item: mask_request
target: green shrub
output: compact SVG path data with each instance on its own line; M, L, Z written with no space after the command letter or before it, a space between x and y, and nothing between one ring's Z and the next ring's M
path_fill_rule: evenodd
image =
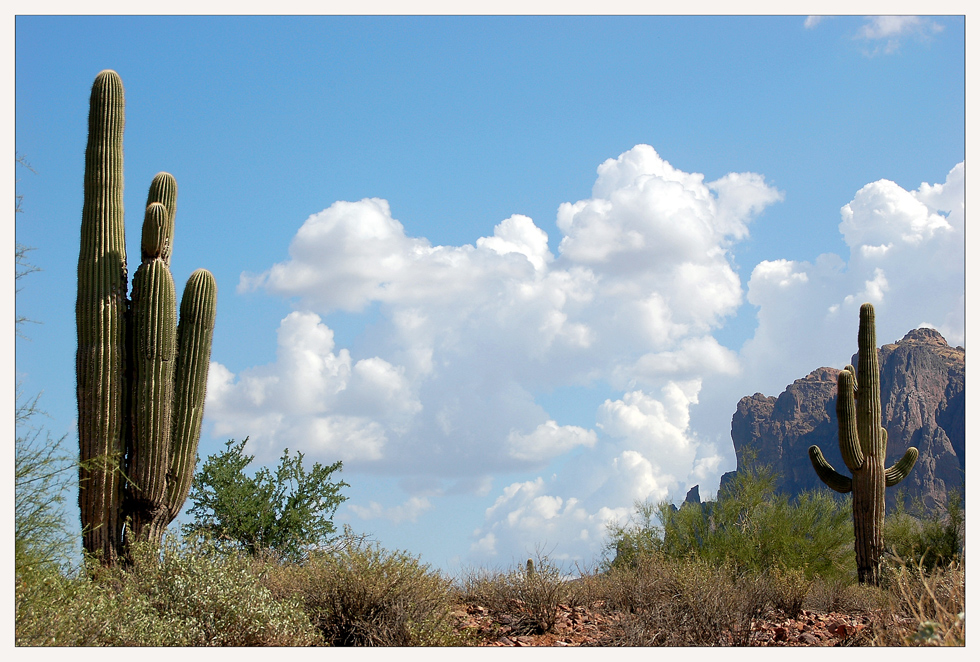
M824 491L805 492L792 501L785 495L776 493L774 476L770 469L750 464L737 473L735 479L720 490L716 501L702 504L685 503L678 509L666 501L658 504L638 503L633 517L626 526L611 527L611 541L606 548L616 553L610 565L634 564L654 551L675 559L699 559L715 566L730 564L740 573L762 573L772 568L803 571L806 578L848 572L852 563L853 532L850 523L849 502L845 499L837 500Z
M287 560L299 560L309 548L327 544L335 531L331 516L347 497L340 494L340 488L349 486L344 482L330 482L331 475L343 469L341 461L325 467L316 462L308 472L302 465L303 453L290 457L286 448L275 473L263 467L250 477L244 472L255 457L243 453L247 438L241 442L227 441L225 451L208 457L195 476L190 495L193 505L187 513L195 520L182 528L186 535L196 534L205 536L234 549L240 549L254 555L260 552L273 553Z
M75 464L62 447L65 436L55 441L36 420L44 415L37 407L38 397L31 400L22 399L19 392L15 416L16 427L15 450L15 504L14 513L15 535L15 576L44 565L56 570L74 551L74 539L67 529L64 509L65 491L70 481L75 478Z
M301 563L276 566L263 577L263 584L282 599L297 599L320 633L325 644L337 646L443 646L463 643L462 638L454 632L453 599L450 582L409 554L384 550L379 546L358 541L330 552L314 551Z
M90 567L92 575L69 578L53 573L18 582L18 617L16 639L18 645L97 646L306 646L318 641L317 632L297 604L277 599L261 584L253 560L240 554L216 553L212 547L199 543L180 546L172 539L165 539L162 549L147 545L134 547L132 567Z
M958 490L950 490L945 504L938 504L928 513L921 500L913 500L911 508L906 510L904 493L897 494L895 508L885 519L883 534L886 548L893 561L903 562L909 569L916 569L920 564L927 571L948 565L962 558L963 549L965 517L962 498Z

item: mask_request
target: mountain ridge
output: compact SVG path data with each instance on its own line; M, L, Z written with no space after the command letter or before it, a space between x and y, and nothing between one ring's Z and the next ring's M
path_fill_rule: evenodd
M926 507L943 506L950 490L956 489L964 496L965 472L965 348L950 346L937 330L923 327L909 331L901 340L883 345L878 349L881 383L883 424L888 434L887 467L898 460L910 445L919 449L919 459L911 474L902 484L885 492L889 507L893 507L897 493L904 493L906 500L921 499ZM732 480L746 460L746 453L753 449L762 463L770 465L776 475L776 490L794 496L806 490L826 489L812 468L807 452L810 445L818 444L829 462L839 470L845 471L838 444L835 405L838 368L820 367L790 384L776 397L759 393L739 399L732 420L732 438L737 460L737 469L722 476L720 488ZM854 353L850 363L857 366L857 357Z

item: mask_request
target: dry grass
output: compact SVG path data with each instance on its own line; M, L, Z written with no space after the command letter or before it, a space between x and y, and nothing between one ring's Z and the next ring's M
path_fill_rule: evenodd
M504 572L495 572L482 570L470 573L460 581L459 599L463 602L484 607L492 614L503 617L516 634L538 634L552 631L556 623L559 605L568 602L572 594L570 587L558 568L545 557L538 557L537 563L531 560L523 567Z
M954 562L944 567L937 567L928 572L921 564L916 569L909 569L905 563L887 568L883 581L883 590L886 600L886 606L881 619L874 625L870 644L881 646L965 646L965 568L961 562Z
M623 615L600 643L609 646L690 646L747 645L751 633L752 620L764 611L769 601L767 585L762 577L735 576L730 568L717 568L698 561L674 561L651 555L632 567L614 568L601 578L591 580L589 590L591 597L603 600L606 610L621 611Z
M794 618L804 606L816 612L861 615L868 626L846 641L846 645L883 646L962 646L965 642L965 568L962 561L929 570L898 561L885 568L881 587L862 586L842 578L807 580L800 571L736 572L733 567L648 554L634 564L585 574L571 583L545 558L532 565L501 572L476 571L454 585L410 555L359 542L294 564L218 553L205 547L168 546L160 556L146 555L130 570L95 568L92 575L67 579L49 567L19 573L16 579L16 644L21 645L196 646L298 646L321 645L364 646L459 646L474 643L458 626L458 604L480 605L514 634L538 635L558 630L556 619L570 605L586 607L605 622L593 641L600 646L745 646L751 641L754 620Z
M409 554L384 550L376 545L357 544L331 553L315 554L302 564L272 566L265 572L262 583L281 599L298 601L321 635L325 644L336 646L443 646L464 644L464 640L455 630L452 615L454 599L451 583Z

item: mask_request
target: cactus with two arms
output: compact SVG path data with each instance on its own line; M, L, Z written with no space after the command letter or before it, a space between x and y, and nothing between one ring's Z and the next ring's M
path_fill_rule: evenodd
M882 425L880 382L873 304L865 303L860 308L858 364L857 375L851 365L846 366L838 376L838 392L836 406L840 450L845 464L852 473L850 477L838 473L826 460L818 446L809 446L809 457L818 477L834 491L852 494L853 517L858 578L861 583L877 583L879 563L884 550L882 535L885 507L885 488L896 485L907 477L916 463L918 452L915 447L908 448L901 459L889 468L884 467L888 435Z

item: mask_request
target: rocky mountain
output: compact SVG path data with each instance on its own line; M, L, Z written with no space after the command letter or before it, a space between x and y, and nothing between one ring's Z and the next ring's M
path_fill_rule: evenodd
M936 503L945 504L947 491L956 487L962 496L965 479L965 351L963 347L950 347L940 333L932 329L920 328L909 332L901 341L879 347L883 422L888 434L887 467L898 460L909 446L917 446L920 457L910 476L899 486L887 490L889 508L893 505L896 491L904 486L908 498L921 497L928 509ZM732 438L740 467L748 449L756 449L759 459L771 465L778 477L777 488L792 495L808 489L827 489L817 478L807 454L809 445L818 444L827 459L838 471L846 472L838 447L835 407L837 369L822 367L793 382L777 398L759 393L740 399L732 421ZM856 353L852 358L852 365L858 365Z

